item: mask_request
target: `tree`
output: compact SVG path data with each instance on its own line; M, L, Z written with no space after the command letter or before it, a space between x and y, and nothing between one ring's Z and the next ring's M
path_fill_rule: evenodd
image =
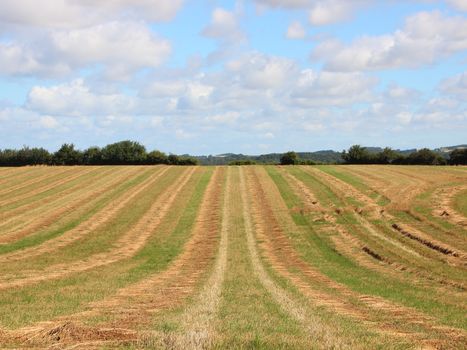
M92 146L94 147L90 147L83 152L83 164L90 165L97 165L102 164L103 161L102 156L102 152L100 148L98 147Z
M146 161L147 161L147 164L167 164L168 162L168 158L166 154L160 151L156 150L152 151L153 152L148 153Z
M463 148L465 149L457 149L453 150L450 154L449 161L450 164L455 165L467 165L467 148Z
M346 153L345 149L342 154L342 157L344 161L348 164L367 164L372 162L372 158L370 153L368 152L366 148L359 145L352 145Z
M147 156L145 147L137 142L131 141L123 141L115 143L105 146L102 150L102 158L103 164L118 165L124 165L126 164L131 165L144 164Z
M53 163L57 165L77 165L82 164L82 153L74 148L74 145L65 143L61 147L58 151L54 153L53 158Z
M390 164L398 157L398 153L388 147L387 147L383 149L383 151L378 153L375 158L376 158L377 163L382 164Z
M283 165L293 165L298 163L298 157L296 153L292 151L290 151L283 154L280 159L280 164Z
M407 158L407 162L408 164L417 165L441 165L446 164L446 160L436 153L427 148L424 148L410 154Z

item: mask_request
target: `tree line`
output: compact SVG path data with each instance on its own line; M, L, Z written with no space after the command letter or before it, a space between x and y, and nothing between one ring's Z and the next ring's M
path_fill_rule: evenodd
M98 147L90 147L83 151L75 148L73 144L64 143L57 151L52 153L43 148L36 148L24 147L18 150L14 149L6 149L0 150L0 166L52 165L153 165L157 164L178 165L197 165L198 161L195 158L178 156L173 154L168 155L158 150L147 152L145 146L133 141L123 141L110 144L102 148Z
M449 153L449 158L445 158L438 153L426 148L418 150L406 155L396 151L388 147L379 152L369 152L366 148L359 145L353 145L346 151L342 151L342 158L346 164L389 164L412 165L467 165L467 148L454 150Z

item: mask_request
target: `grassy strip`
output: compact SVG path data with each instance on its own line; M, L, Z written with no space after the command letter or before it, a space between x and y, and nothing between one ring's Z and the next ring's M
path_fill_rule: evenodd
M347 183L374 200L375 200L378 205L384 206L390 203L390 200L385 196L380 194L372 189L363 181L361 179L346 171L346 166L324 166L316 166L321 170Z
M6 205L2 205L2 211L6 208L8 208L13 204L17 202L16 197L20 197L22 201L22 198L26 196L32 191L39 190L43 188L45 189L57 182L61 181L65 178L74 176L75 174L89 171L89 169L83 168L79 168L75 169L71 168L63 168L53 171L48 171L44 174L38 177L40 181L24 181L27 183L25 185L5 193L0 196L0 202L8 201ZM14 202L10 201L14 198ZM36 175L32 178L35 179ZM23 181L19 183L23 184Z
M251 278L254 274L248 254L241 204L238 167L232 173L232 182L229 239L228 262L222 295L217 331L219 338L214 344L212 348L253 348L258 349L281 348L309 348L306 335L298 323L279 308L257 278Z
M85 196L94 189L98 189L109 181L123 173L120 170L116 175L114 169L108 169L102 168L101 171L89 173L84 175L75 181L73 181L73 185L68 187L62 191L58 188L48 196L39 200L32 198L30 202L5 213L0 214L0 218L6 220L0 226L0 232L4 232L16 228L23 226L36 219L40 219L52 211L63 207L76 200Z
M374 243L381 240L385 241L387 236L392 238L385 243L394 242L394 244L386 245L377 244L383 253L393 259L398 256L403 258L407 267L415 264L417 268L427 271L428 274L436 274L442 279L448 277L458 281L462 281L462 275L458 269L454 268L446 263L445 257L425 246L421 245L417 242L408 239L397 233L390 227L394 220L379 220L369 217L365 220L375 225L378 229L380 237L373 237L374 231L370 231L370 228L363 227L359 221L355 222L355 219L362 219L354 213L344 213L338 217L338 222L345 224L348 228L352 227L354 233L356 232L362 241L367 242L370 240ZM338 193L345 205L352 204L351 197L341 198L345 194ZM398 211L394 210L396 221L400 223L402 220L396 216L407 213L404 211ZM403 247L408 247L413 251L419 253L419 256L414 256L408 252L404 251ZM411 226L421 225L421 223L411 221ZM397 257L394 261L400 261ZM323 185L333 186L326 183ZM373 232L373 235L368 234Z
M46 185L42 186L35 186L31 189L27 190L26 194L22 196L17 200L12 201L2 206L1 213L16 209L28 204L36 202L39 204L45 199L52 195L60 193L78 184L85 179L94 175L99 170L106 170L102 168L98 168L90 169L82 168L73 175L67 174L57 179L51 179L56 177L52 175ZM38 192L34 193L36 188L40 188ZM26 195L31 191L32 195ZM80 176L74 177L77 173ZM13 199L16 195L12 195ZM59 184L58 182L63 182Z
M10 171L0 177L0 185L3 193L3 189L7 190L11 187L16 186L20 184L43 174L48 173L50 168L46 167L21 167L19 168L10 168L9 167Z
M46 268L50 265L61 264L78 260L83 259L97 253L111 250L114 242L122 235L131 228L150 207L160 194L182 174L187 169L177 168L172 168L148 188L131 201L126 208L119 213L114 219L106 223L93 232L82 237L78 240L57 251L52 255L43 255L32 258L33 259L22 260L8 265L8 271L14 271L23 268L27 268L32 266L36 269Z
M283 209L284 203L277 203L281 200L275 196L267 199L275 190L270 187L275 186L266 172L261 171L259 182L255 187L262 186L267 196L261 198L259 206L263 206L265 212L259 217L266 216L265 229L258 238L259 246L264 248L266 256L271 256L266 251L273 249L277 262L277 275L287 276L287 279L279 278L283 287L292 292L304 302L309 305L308 316L314 322L310 327L320 333L319 328L330 329L334 333L331 338L327 337L325 345L316 343L315 347L333 348L334 343L337 348L341 348L343 339L348 348L373 348L381 348L380 344L389 344L395 348L400 348L400 340L388 335L389 342L382 339L386 336L377 335L367 328L368 324L355 323L355 320L340 312L336 313L333 308L319 306L324 291L332 299L339 300L339 292L322 285L321 279L313 277L305 288L304 281L309 280L305 275L304 277L301 269L294 262L296 258L287 247L282 248L274 243L275 239L265 246L262 240L269 241L270 231L275 232L279 222L284 236L290 236L292 232L301 229ZM267 216L268 206L272 211L276 211L271 205L274 201L278 208L273 217ZM270 274L274 276L274 266L270 265ZM278 234L271 233L274 237ZM268 223L272 227L267 228ZM288 271L284 273L284 267ZM389 348L387 345L382 348ZM286 262L290 259L290 263Z
M466 217L467 217L467 190L466 190L459 192L454 198L453 204L454 202L454 208L460 213Z
M72 229L84 221L90 218L101 210L106 205L146 179L152 174L151 168L144 171L130 180L118 185L115 189L99 199L89 211L81 215L66 223L64 226L50 230L47 230L34 235L29 236L10 244L0 245L0 255L23 249L44 243L46 241L57 237L67 231Z
M0 300L0 323L9 328L15 328L36 322L53 318L62 315L72 314L88 308L88 304L112 295L118 289L143 279L151 274L157 273L165 269L172 260L182 251L184 242L188 239L205 190L212 174L211 169L202 169L195 174L177 200L174 208L164 220L156 233L148 241L144 248L131 258L59 280L53 280L26 287L13 291L3 291ZM88 320L90 324L101 322L103 318L95 317ZM175 210L181 208L186 208L186 210Z
M316 267L323 273L332 279L347 286L353 290L363 294L376 295L401 304L413 307L437 318L444 324L467 329L467 322L464 316L463 310L443 302L441 295L433 290L429 293L424 289L419 288L415 285L406 283L387 275L382 276L377 272L357 265L351 260L339 254L334 248L328 237L321 235L319 231L313 229L313 222L298 213L291 213L292 218L296 224L302 227L306 226L305 234L300 231L288 233L295 248L307 262ZM276 169L267 166L268 173L278 188L282 197L289 209L302 204L299 198L294 195L292 190ZM327 202L334 202L331 198Z

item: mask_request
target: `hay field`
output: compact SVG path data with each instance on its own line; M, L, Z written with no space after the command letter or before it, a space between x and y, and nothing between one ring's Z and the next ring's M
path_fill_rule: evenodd
M149 166L129 167L48 167L0 168L0 348L101 349L407 349L467 349L467 167L374 166L300 166L190 167Z

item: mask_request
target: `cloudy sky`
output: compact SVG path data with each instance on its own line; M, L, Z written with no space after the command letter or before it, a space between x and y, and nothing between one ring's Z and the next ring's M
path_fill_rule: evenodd
M139 141L148 147L174 153L213 154L228 152L255 154L290 150L305 151L324 149L340 150L354 144L389 146L396 148L431 147L467 143L467 0L432 1L428 0L245 0L231 1L197 0L0 0L0 147L43 146L53 151L65 142L72 142L80 148L128 139Z

